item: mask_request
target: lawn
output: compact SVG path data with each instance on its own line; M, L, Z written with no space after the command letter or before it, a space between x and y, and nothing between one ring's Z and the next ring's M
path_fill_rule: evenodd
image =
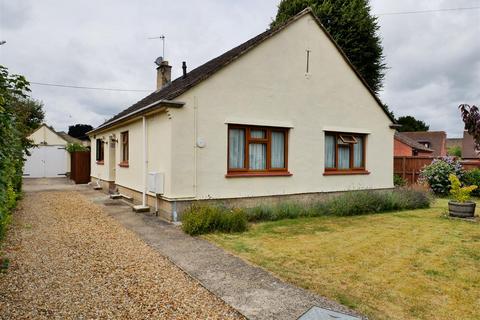
M334 217L330 216L260 223L251 226L248 232L236 234L209 234L206 238L229 251L272 272L287 281L335 300L367 315L372 319L480 319L480 224L444 218L448 200L440 199L435 202L430 209L425 209L350 217Z

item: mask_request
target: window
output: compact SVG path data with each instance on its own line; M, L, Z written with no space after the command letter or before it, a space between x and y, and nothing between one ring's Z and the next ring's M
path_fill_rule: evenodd
M103 164L104 158L104 141L101 140L103 139L96 139L96 159L97 163L102 164Z
M277 175L290 175L287 168L287 159L288 129L284 128L276 128L252 126L234 125L229 125L228 130L228 176Z
M129 136L128 131L121 133L121 163L118 165L123 166L128 166L129 156Z
M339 133L327 132L325 135L325 174L364 173L368 173L365 169L365 135L346 133Z

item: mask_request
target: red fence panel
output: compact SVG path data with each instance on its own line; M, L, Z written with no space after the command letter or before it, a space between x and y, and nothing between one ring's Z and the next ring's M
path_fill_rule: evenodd
M90 151L80 151L76 152L71 152L71 173L70 178L77 184L84 184L90 182Z

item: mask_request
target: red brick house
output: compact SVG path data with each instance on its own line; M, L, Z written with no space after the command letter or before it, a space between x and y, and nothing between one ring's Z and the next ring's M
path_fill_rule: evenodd
M431 149L422 144L419 143L400 132L396 132L394 138L394 156L428 156L433 157L434 150Z
M433 150L431 155L434 157L442 157L447 155L446 140L446 133L443 131L427 131L425 132L402 132L401 134L422 145L428 149Z

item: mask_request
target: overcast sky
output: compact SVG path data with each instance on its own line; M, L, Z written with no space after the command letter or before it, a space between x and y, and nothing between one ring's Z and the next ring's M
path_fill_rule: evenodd
M161 41L147 38L166 34L166 56L172 65L174 78L181 73L181 61L187 61L189 70L264 31L275 16L279 0L228 0L178 1L156 0L131 1L123 0L86 0L78 1L44 0L0 0L0 40L8 41L0 49L0 64L5 65L11 72L25 75L29 81L80 86L127 89L155 90L155 58L161 54ZM391 107L396 116L412 115L430 124L432 130L444 130L452 137L459 136L463 129L457 107L461 103L480 104L480 9L400 15L380 15L379 20L386 61L389 68L380 98ZM45 102L46 122L59 130L67 130L70 124L87 123L95 126L145 96L148 92L117 92L48 87L32 84L32 96ZM373 14L437 9L480 6L480 0L371 0Z

